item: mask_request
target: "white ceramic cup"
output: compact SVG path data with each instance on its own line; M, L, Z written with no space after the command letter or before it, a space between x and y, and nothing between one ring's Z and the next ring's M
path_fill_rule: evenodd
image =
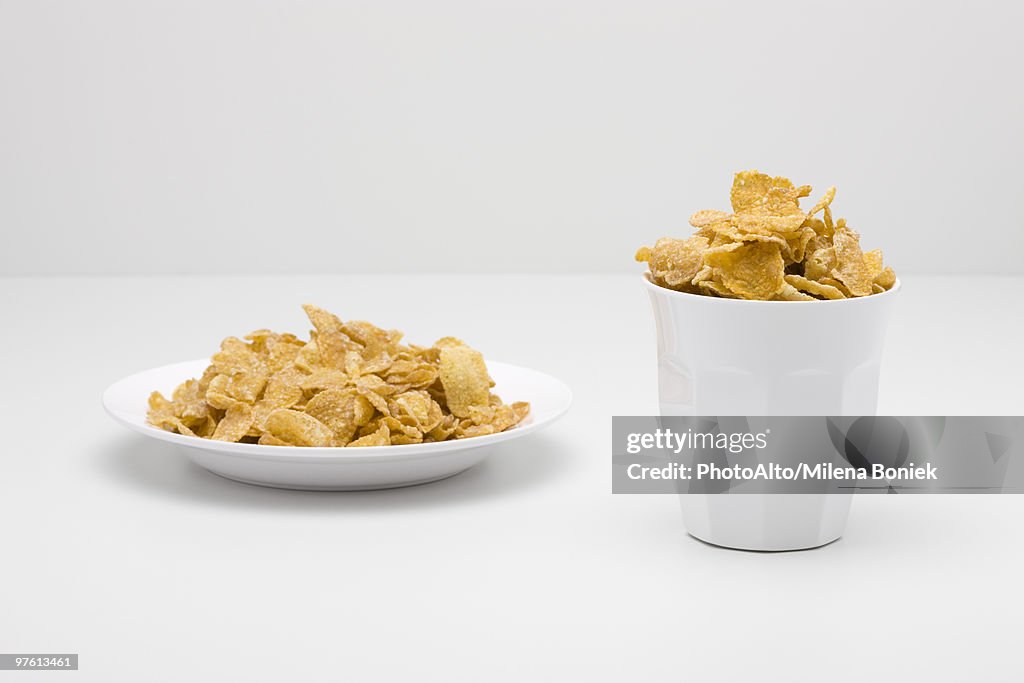
M682 293L657 286L643 276L653 306L657 328L660 413L665 416L874 415L877 407L879 374L886 329L900 282L887 292L854 299L822 301L745 301ZM818 547L838 539L844 531L851 501L851 494L722 494L680 494L685 525L690 534L712 544L738 549L776 551Z

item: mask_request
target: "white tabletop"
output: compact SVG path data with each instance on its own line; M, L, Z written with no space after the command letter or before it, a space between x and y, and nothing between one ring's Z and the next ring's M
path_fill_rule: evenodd
M269 277L258 278L96 278L2 279L0 490L0 652L80 653L80 671L32 673L40 681L238 680L465 681L552 680L1009 680L1019 675L1019 619L1024 603L1024 496L863 496L856 499L847 533L841 541L810 553L758 554L716 549L686 537L674 496L615 496L610 493L610 415L656 412L653 321L637 276L451 276ZM575 391L574 409L550 430L499 448L485 464L449 480L408 489L355 493L306 493L252 487L221 479L187 462L171 447L122 430L102 413L99 394L113 380L148 367L209 355L222 337L265 326L306 334L300 303L309 301L354 318L404 329L412 342L457 335L494 358L537 368L564 379ZM1024 414L1024 370L1019 349L1024 333L1024 278L906 277L883 368L880 414Z

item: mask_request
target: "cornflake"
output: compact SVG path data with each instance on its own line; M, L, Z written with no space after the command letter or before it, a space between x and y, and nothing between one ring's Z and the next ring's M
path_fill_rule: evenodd
M309 340L261 329L242 338L227 337L200 379L186 380L167 398L155 391L149 398L148 422L161 429L199 438L273 446L334 447L359 447L427 443L491 434L514 428L529 415L529 403L519 402L507 405L491 390L494 385L482 355L459 339L445 336L430 347L402 344L402 332L381 329L365 321L344 321L324 310L307 304L303 307L313 327ZM686 267L682 260L672 266Z
M695 212L689 220L696 231L689 239L661 238L651 247L640 247L634 259L648 264L650 281L660 286L682 292L749 300L798 301L832 300L867 296L890 290L896 283L895 271L884 265L881 250L862 252L858 233L848 227L844 218L833 220L831 206L837 190L831 186L808 212L800 208L800 200L812 194L811 186L795 186L788 178L771 176L753 170L736 173L730 195L733 212L706 210Z

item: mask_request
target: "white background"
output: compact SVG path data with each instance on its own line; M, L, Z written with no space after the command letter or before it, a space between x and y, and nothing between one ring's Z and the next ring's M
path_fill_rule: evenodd
M1023 40L1024 4L1008 2L606 2L587 0L504 2L259 2L228 0L173 2L2 0L0 15L0 273L631 272L634 248L664 234L688 234L687 217L696 209L726 207L732 172L751 166L823 188L839 186L835 209L862 232L866 247L882 247L898 273L1021 273L1024 215L1018 208L1024 150Z

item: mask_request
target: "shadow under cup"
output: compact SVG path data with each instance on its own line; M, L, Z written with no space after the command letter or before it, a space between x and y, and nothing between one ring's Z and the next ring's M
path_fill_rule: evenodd
M692 416L874 415L877 408L879 373L887 326L900 285L898 281L889 291L860 298L823 301L745 301L682 293L658 286L643 276L653 307L657 329L660 414L666 416ZM684 520L690 534L714 545L751 550L793 550L821 546L840 538L846 525L852 494L722 494L680 494Z

